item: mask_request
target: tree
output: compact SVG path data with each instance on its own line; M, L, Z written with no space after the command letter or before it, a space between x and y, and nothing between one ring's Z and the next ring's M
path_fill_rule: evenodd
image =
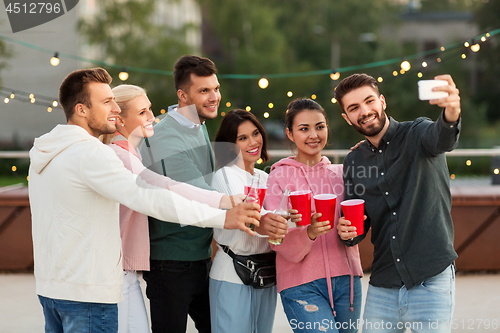
M480 43L481 48L477 55L480 74L479 73L477 92L475 97L475 101L477 105L486 104L486 113L488 121L500 125L500 113L497 108L500 104L500 60L498 55L500 54L500 43L496 40L490 39L484 43ZM500 28L500 1L489 0L483 6L476 11L475 20L480 28L480 30L485 32ZM496 39L500 38L496 35Z
M161 22L162 18L155 14L160 1L124 0L99 1L95 17L81 19L78 24L79 31L85 38L89 45L99 47L107 62L134 67L167 71L172 71L175 61L181 56L195 51L185 43L188 30L200 28L192 25L186 25L176 28L166 22ZM130 76L126 83L138 85L145 88L153 105L153 109L157 115L160 109L177 102L177 97L171 76L146 73L129 72ZM108 71L115 78L121 68L112 68ZM116 85L122 82L116 80L113 84Z

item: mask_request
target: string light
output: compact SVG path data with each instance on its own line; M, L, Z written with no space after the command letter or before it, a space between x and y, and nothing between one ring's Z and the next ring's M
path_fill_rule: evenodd
M262 158L259 158L259 161L258 159L256 163L258 164L262 164L263 162Z
M490 33L486 33L485 37L486 35L486 37L490 37Z
M422 72L418 72L417 76L420 78L424 77L423 76Z
M17 167L16 166L12 166L12 168L11 168L13 172L17 171Z
M36 98L33 98L29 101L33 104L34 104L36 100L34 99Z
M226 107L229 107L227 108L231 107L231 103L230 102L226 102L225 106L226 104Z
M411 67L411 65L409 61L406 60L402 62L400 66L401 66L401 69L405 71L409 71Z
M471 46L471 50L474 52L478 52L480 50L480 46L479 44L475 44Z
M34 98L34 94L31 93L29 96L30 99L33 99Z
M382 76L378 77L377 81L380 83L383 82L383 78L381 77Z
M47 112L50 112L48 113L52 112L52 108L50 107L48 107L47 110Z
M393 71L393 76L395 76L395 78L398 74L398 72L397 71Z
M455 179L455 174L451 174L450 178L453 179Z
M333 104L337 103L337 101L334 97L333 99L332 97L331 102Z
M266 112L263 114L264 118L269 118L269 114L270 113Z
M272 109L274 106L274 104L272 103L268 103L268 108Z
M287 94L288 97L292 97L293 96L293 92L292 91L288 91Z
M401 69L400 72L402 75L406 73L404 69Z
M437 58L436 61L439 63L442 61L441 58Z
M497 175L500 173L500 171L497 167L495 170L494 168L494 174Z
M464 44L465 47L469 47L470 46L469 42L466 41Z
M317 97L315 94L312 94L311 97L311 99L315 100Z
M462 59L466 59L466 54L463 54L461 55Z
M57 107L58 106L58 102L57 101L53 101L52 105L53 107Z
M221 112L221 116L223 117L227 114L225 112Z
M121 72L120 72L118 76L121 81L126 81L128 79L129 75L127 72L125 67L123 67Z
M10 98L13 99L15 98L15 95L13 91L10 95Z
M155 118L155 123L159 123L160 119L159 121L159 118Z
M481 41L484 42L486 41L486 37L482 36L484 37L481 37Z
M443 46L439 49L444 52L445 51L445 47Z
M331 80L333 80L334 81L339 79L340 77L340 73L337 71L333 70L331 74L330 75Z
M9 98L6 97L4 100L4 103L7 103L5 104L9 103Z
M251 107L250 106L246 106L245 110L248 112L252 111L251 110Z
M467 166L471 166L471 160L467 160L466 163Z
M165 109L161 109L160 112L161 114L165 114L166 110Z
M56 51L54 55L50 60L50 64L55 67L56 65L57 67L60 62L59 55L58 51L57 53Z
M268 87L269 83L267 79L263 77L264 78L261 78L258 82L259 87L262 89L264 89Z
M422 62L422 67L426 68L428 66L427 62L423 61L425 62Z

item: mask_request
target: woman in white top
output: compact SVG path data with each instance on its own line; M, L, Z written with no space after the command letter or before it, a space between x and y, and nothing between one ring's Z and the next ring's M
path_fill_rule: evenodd
M216 253L210 273L210 290L211 324L213 333L253 332L260 333L272 332L277 296L276 286L263 289L255 289L251 286L243 284L235 270L232 258L222 250L219 244L225 245L237 255L251 255L272 252L267 237L252 236L239 231L214 229L214 238L220 247ZM261 170L253 168L255 163L261 158L264 162L268 160L267 149L267 137L264 129L252 113L242 110L232 110L225 115L216 136L215 153L219 166L224 166L217 171L213 178L212 187L218 191L230 195L244 192L244 186L250 183L254 172L260 175L261 184L266 185L268 174Z

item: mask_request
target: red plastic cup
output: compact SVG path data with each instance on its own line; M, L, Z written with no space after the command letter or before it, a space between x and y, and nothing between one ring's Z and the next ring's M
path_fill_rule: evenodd
M345 219L350 221L352 226L355 226L356 228L357 235L362 235L364 232L364 200L360 199L353 199L347 200L342 202L341 204Z
M263 204L267 188L268 187L259 187L257 190L258 196L259 197L254 199L257 199L259 202L260 208L262 209ZM244 188L244 194L246 195L249 193L250 189L250 185L245 185ZM253 197L252 193L248 196Z
M290 201L293 209L297 210L302 216L302 220L296 223L297 226L305 226L311 224L311 204L312 192L309 190L304 190L298 191L291 192L290 197Z
M330 227L333 228L334 224L336 208L336 200L337 196L333 194L320 194L314 196L315 205L316 209L316 213L320 213L323 215L317 220L320 222L329 221Z

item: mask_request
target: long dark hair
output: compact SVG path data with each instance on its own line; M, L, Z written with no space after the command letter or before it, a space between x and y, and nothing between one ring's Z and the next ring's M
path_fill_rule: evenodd
M219 168L229 164L237 158L238 154L236 143L239 125L246 121L252 122L257 128L262 135L263 143L261 153L261 157L264 162L268 161L267 144L267 136L264 128L253 114L241 109L236 109L228 112L223 119L216 135L215 142L222 142L233 143L230 148L226 145L215 145L214 151Z

